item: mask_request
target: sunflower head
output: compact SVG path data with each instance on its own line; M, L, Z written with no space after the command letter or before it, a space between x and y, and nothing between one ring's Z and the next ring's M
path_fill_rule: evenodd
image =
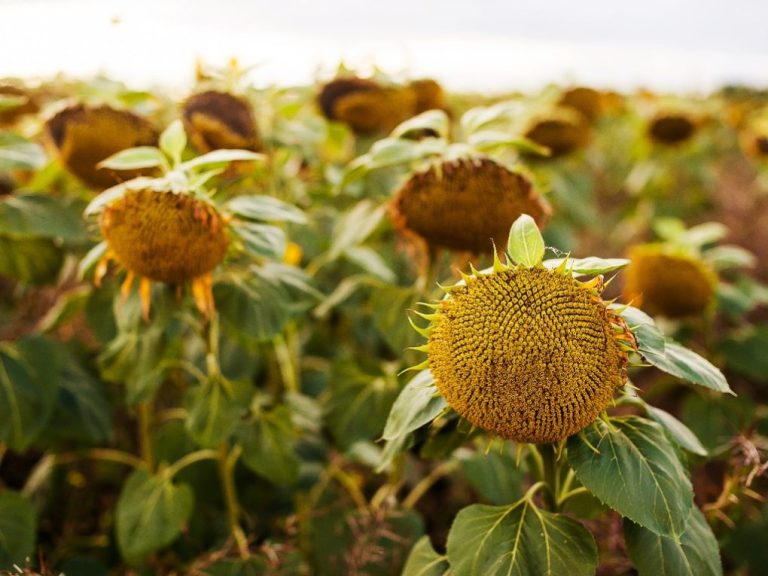
M409 88L415 93L416 97L415 113L419 114L426 111L436 109L447 110L447 105L444 91L441 85L433 79L420 79L409 82Z
M496 256L492 270L476 272L448 290L447 296L433 306L434 314L424 315L432 323L421 331L429 341L419 349L428 352L427 363L435 379L435 385L450 407L474 425L519 443L546 443L558 441L578 432L596 419L613 401L617 391L627 380L628 353L635 348L634 338L622 318L601 299L602 276L586 283L576 280L567 269L567 263L551 270L539 263L532 266L503 264Z
M51 141L55 147L65 168L90 187L103 189L140 175L142 171L130 170L117 172L96 165L121 150L142 146L151 146L157 142L158 133L149 121L131 112L114 109L108 106L90 107L76 105L65 109L57 114L48 121L46 128Z
M225 92L211 90L195 94L186 100L183 111L184 126L194 147L203 153L221 149L242 149L255 151L259 149L259 141L257 129L249 103L241 98Z
M598 91L588 87L574 87L564 92L560 98L558 105L572 108L578 111L587 119L591 122L597 121L603 110L603 95Z
M691 139L696 131L697 123L693 117L681 112L660 112L651 120L648 126L648 134L651 140L659 144L672 146L681 144Z
M568 108L560 107L552 111L552 113L535 120L525 132L525 137L537 144L550 150L550 158L562 157L586 146L589 139L589 124L580 113Z
M338 120L336 113L336 106L339 100L348 95L358 92L372 91L379 89L379 85L374 81L366 79L354 77L339 77L323 85L318 96L317 101L324 116L330 120Z
M754 158L765 159L768 155L768 110L762 110L760 113L752 117L748 123L741 131L739 139L741 147L744 153Z
M374 90L359 91L350 93L338 99L334 108L334 114L338 120L348 124L353 131L359 134L371 134L392 131L397 125L414 115L417 103L417 94L409 88L391 87L382 87Z
M22 88L11 85L0 85L0 97L8 97L19 100L15 105L7 109L0 109L0 126L8 126L12 125L24 115L37 113L39 110L39 106L35 98L27 91Z
M676 319L700 315L713 305L717 280L715 272L700 259L680 250L672 249L662 244L645 244L632 247L628 255L632 262L626 270L624 292L624 298L632 301L651 314L657 314Z
M413 174L396 193L390 208L394 221L400 230L422 237L429 245L477 253L489 253L492 249L492 239L498 246L503 244L512 223L523 213L531 214L542 227L550 214L549 205L535 190L527 178L486 157L475 157L435 163L425 170Z

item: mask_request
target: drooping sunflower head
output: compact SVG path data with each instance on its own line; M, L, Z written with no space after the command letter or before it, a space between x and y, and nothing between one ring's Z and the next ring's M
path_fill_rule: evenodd
M671 249L662 244L644 244L632 247L628 255L632 263L627 268L625 277L624 298L635 303L641 308L653 315L657 314L676 319L700 315L714 304L717 275L709 266L698 258L679 250Z
M20 87L12 85L0 85L0 97L9 98L17 101L8 109L0 108L0 126L8 126L13 124L22 117L28 114L33 114L39 112L39 104L30 92Z
M669 112L659 112L652 118L648 126L648 134L652 141L659 144L672 146L681 144L688 141L695 134L697 127L697 122L695 118L682 112L667 111Z
M559 99L558 105L572 108L578 111L591 122L597 121L603 110L603 95L598 91L588 87L575 87L565 91Z
M250 104L242 98L226 92L211 90L195 94L186 100L183 111L184 126L194 147L203 152L221 149L242 149L255 151L259 149L258 133Z
M548 148L550 152L550 158L558 158L585 147L589 139L589 124L581 113L569 108L559 107L533 121L525 133L525 137L537 144Z
M330 120L338 120L336 113L336 105L341 98L353 93L377 90L380 86L375 82L368 79L353 77L339 77L323 85L318 96L317 101L324 116Z
M141 175L143 171L129 170L117 172L96 165L116 153L129 148L155 145L159 133L149 121L129 111L115 109L108 106L90 107L75 105L62 110L47 122L47 132L65 168L90 187L103 189Z
M564 266L551 270L539 264L533 267L504 265L496 257L493 269L468 276L458 285L451 287L446 297L434 306L434 313L426 316L432 322L423 332L429 340L424 347L436 387L452 409L476 426L519 443L546 443L558 441L576 433L591 423L612 404L615 395L627 380L628 353L635 348L634 338L621 317L601 299L602 276L588 283L577 281Z
M417 103L417 95L413 90L407 87L381 87L373 90L357 91L343 96L337 100L334 109L334 115L338 120L347 124L355 132L359 134L370 134L390 132L399 124L415 114Z
M393 220L400 230L422 237L429 245L477 253L490 253L494 243L501 246L505 241L511 225L522 213L530 214L540 226L544 225L551 211L549 205L533 187L529 179L522 174L511 170L488 157L469 157L456 160L435 163L425 170L413 174L396 193L390 207Z
M443 88L439 83L431 79L419 79L409 83L410 89L415 93L416 97L415 113L419 114L428 110L439 109L443 110L447 109L447 105Z

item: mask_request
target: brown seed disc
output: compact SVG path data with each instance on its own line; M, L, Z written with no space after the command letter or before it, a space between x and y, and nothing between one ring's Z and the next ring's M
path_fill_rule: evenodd
M192 96L185 102L183 116L185 129L192 143L198 151L205 152L221 149L242 149L254 151L260 149L257 129L249 103L243 99L228 93L213 91L206 91Z

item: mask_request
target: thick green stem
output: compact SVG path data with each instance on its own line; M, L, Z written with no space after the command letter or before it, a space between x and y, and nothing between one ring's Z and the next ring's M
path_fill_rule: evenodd
M172 477L179 473L183 468L200 461L218 459L219 453L214 450L206 449L190 453L184 456L174 463L174 464L167 468L166 473L169 477Z
M557 460L557 452L554 444L541 445L541 455L543 463L543 479L546 484L547 490L544 497L545 504L550 511L555 512L558 510L558 496L560 489L560 472Z
M243 450L237 445L230 450L225 442L220 446L218 459L220 476L225 500L230 531L234 540L241 558L247 558L250 556L247 539L243 530L240 524L241 511L237 495L234 478L234 472L236 464Z
M295 393L299 392L299 386L292 354L289 344L281 333L273 339L275 355L283 384L283 387L286 392L291 392ZM290 339L291 335L286 328L288 339Z

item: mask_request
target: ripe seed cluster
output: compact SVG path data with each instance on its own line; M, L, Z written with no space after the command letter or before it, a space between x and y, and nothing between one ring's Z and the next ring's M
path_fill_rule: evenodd
M99 221L102 233L115 259L131 273L152 280L179 285L210 272L224 257L228 246L228 235L224 221L214 207L189 195L149 190L130 191L104 209Z
M659 245L648 244L633 247L628 254L631 262L626 271L625 278L624 296L626 300L635 302L650 314L659 314L675 319L698 315L702 313L713 303L717 278L714 272L698 259L684 254L666 252Z
M448 296L437 305L428 333L428 361L438 389L452 408L474 425L518 442L543 443L558 441L579 431L596 419L611 403L617 388L626 382L627 352L635 348L634 339L623 321L599 296L600 282L582 283L557 270L503 266L497 259L494 273L466 276L466 284L451 288Z
M391 206L393 219L399 228L424 238L430 245L477 253L490 253L493 246L491 239L498 245L504 245L511 225L522 213L530 214L542 227L550 213L549 205L533 188L529 180L488 158L466 158L435 165L410 177L396 194Z

